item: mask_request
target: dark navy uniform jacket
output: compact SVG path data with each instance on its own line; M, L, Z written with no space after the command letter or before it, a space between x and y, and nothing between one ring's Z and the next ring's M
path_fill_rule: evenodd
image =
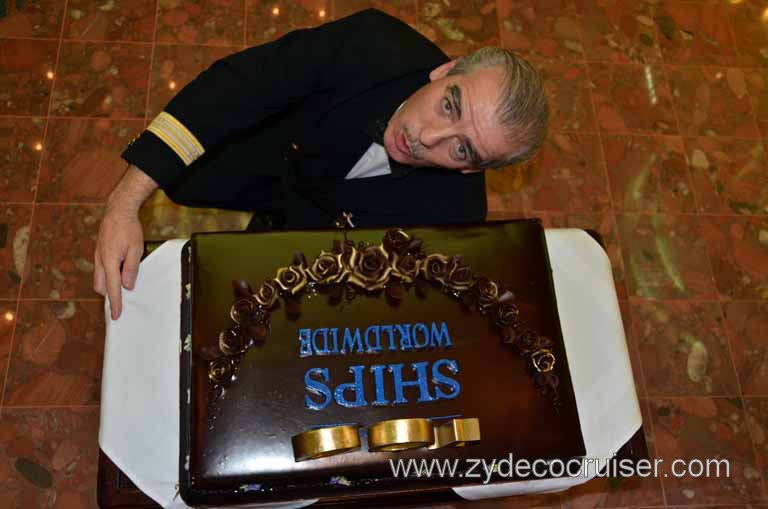
M145 131L131 143L122 156L154 179L173 200L186 205L283 213L288 227L329 227L342 211L353 213L356 227L483 222L487 211L483 172L465 175L458 171L409 167L390 159L391 175L344 180L347 173L382 132L392 114L414 92L429 82L428 73L449 59L439 48L401 21L375 10L368 10L315 28L295 31L271 43L254 47L219 60L180 91Z

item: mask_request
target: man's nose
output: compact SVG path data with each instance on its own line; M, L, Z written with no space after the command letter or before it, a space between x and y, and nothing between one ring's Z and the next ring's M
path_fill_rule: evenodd
M428 147L432 147L438 144L443 140L451 136L450 127L434 126L426 126L420 131L419 140L421 144Z

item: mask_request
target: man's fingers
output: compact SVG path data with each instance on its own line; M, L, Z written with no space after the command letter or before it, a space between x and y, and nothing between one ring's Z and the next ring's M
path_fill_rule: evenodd
M141 257L143 253L143 246L139 246L141 247L129 249L127 256L123 263L122 274L122 286L127 289L132 290L134 287L138 273L138 270Z
M94 270L93 285L94 291L103 296L106 296L106 287L104 270L98 250L96 250L94 258Z
M121 285L120 260L117 256L102 260L104 267L106 278L106 287L111 309L111 317L114 321L121 315Z

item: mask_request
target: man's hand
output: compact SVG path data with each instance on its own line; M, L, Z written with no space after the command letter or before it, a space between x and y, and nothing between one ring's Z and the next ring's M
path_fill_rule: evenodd
M125 213L120 210L106 213L100 225L95 257L94 290L108 297L111 309L111 318L115 320L120 317L122 304L121 295L122 291L121 287L132 290L135 284L140 260L144 249L142 228L137 214Z
M108 200L105 214L101 221L94 258L94 290L109 299L112 320L118 319L122 310L122 288L133 290L138 273L139 263L144 250L142 229L138 216L139 208L158 186L151 178L134 166L130 166L121 180L112 192Z

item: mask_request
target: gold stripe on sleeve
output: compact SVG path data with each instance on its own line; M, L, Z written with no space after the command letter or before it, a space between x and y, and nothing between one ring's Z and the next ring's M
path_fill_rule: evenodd
M156 135L172 149L184 163L187 167L198 158L203 155L205 151L203 147L194 135L180 122L174 117L166 112L161 112L151 123L147 128L148 131L152 132Z

